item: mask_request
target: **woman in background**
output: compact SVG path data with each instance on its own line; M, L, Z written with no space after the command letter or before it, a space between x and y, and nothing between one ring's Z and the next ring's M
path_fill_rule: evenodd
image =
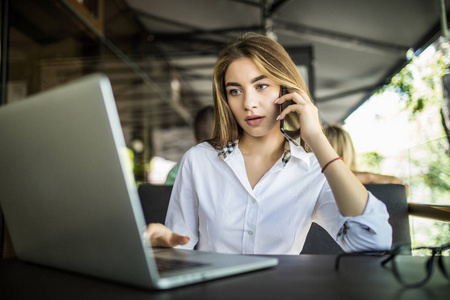
M330 125L324 129L325 134L338 155L343 158L343 162L347 165L357 178L364 184L404 184L401 180L393 176L384 175L368 172L364 172L358 171L357 164L357 158L355 149L350 134L341 127L342 126L335 125ZM408 185L405 184L407 196L409 193Z

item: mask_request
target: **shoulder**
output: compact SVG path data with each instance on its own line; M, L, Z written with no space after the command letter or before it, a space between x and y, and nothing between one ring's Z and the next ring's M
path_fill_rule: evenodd
M218 159L218 151L212 147L209 143L205 142L204 142L192 147L184 154L183 159L184 160L205 160Z
M203 142L201 143L196 145L190 148L187 152L188 153L191 155L214 155L215 153L216 157L218 155L218 151L211 146L208 142Z
M180 168L181 173L191 176L194 178L199 176L203 178L207 178L218 172L218 168L222 165L220 164L221 160L218 156L218 151L213 148L210 144L205 142L192 147L188 150L184 155L181 161Z

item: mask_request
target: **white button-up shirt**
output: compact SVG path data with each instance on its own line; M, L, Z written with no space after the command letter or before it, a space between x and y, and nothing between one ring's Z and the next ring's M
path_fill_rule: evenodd
M229 146L221 155L208 143L204 142L192 148L183 156L172 193L165 223L172 231L190 237L189 243L179 248L228 253L257 254L300 254L312 222L318 223L332 236L345 251L358 251L370 249L387 249L391 247L392 233L385 205L369 193L369 199L363 214L355 217L343 217L339 212L330 188L318 162L313 153L306 153L304 149L290 143L290 152L284 154L252 189L247 176L243 156L237 144Z

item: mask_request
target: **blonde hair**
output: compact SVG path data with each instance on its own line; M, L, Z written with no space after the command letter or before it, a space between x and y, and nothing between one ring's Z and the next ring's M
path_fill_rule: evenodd
M213 138L209 141L212 146L220 151L228 142L233 142L241 137L243 130L236 121L232 112L228 104L225 86L225 74L230 64L237 59L245 57L250 58L264 75L274 81L281 86L287 87L288 91L302 91L309 94L307 87L299 71L289 55L283 47L278 43L265 36L254 33L247 33L225 47L220 54L218 59L215 65L213 79L213 92L215 112L215 122L213 132ZM298 118L290 114L285 118L286 122L291 123L298 122ZM309 150L305 142L301 139L301 144L308 152Z
M357 171L356 152L351 138L349 133L342 128L341 126L337 125L330 125L324 129L325 134L329 141L332 146L339 156L343 158L344 163L353 171Z

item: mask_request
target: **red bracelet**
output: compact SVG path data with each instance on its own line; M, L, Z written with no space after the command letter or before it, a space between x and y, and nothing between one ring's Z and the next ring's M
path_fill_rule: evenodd
M332 163L338 160L343 160L343 159L342 157L338 157L334 159L333 159L330 161L323 167L321 172L324 173L325 169Z

